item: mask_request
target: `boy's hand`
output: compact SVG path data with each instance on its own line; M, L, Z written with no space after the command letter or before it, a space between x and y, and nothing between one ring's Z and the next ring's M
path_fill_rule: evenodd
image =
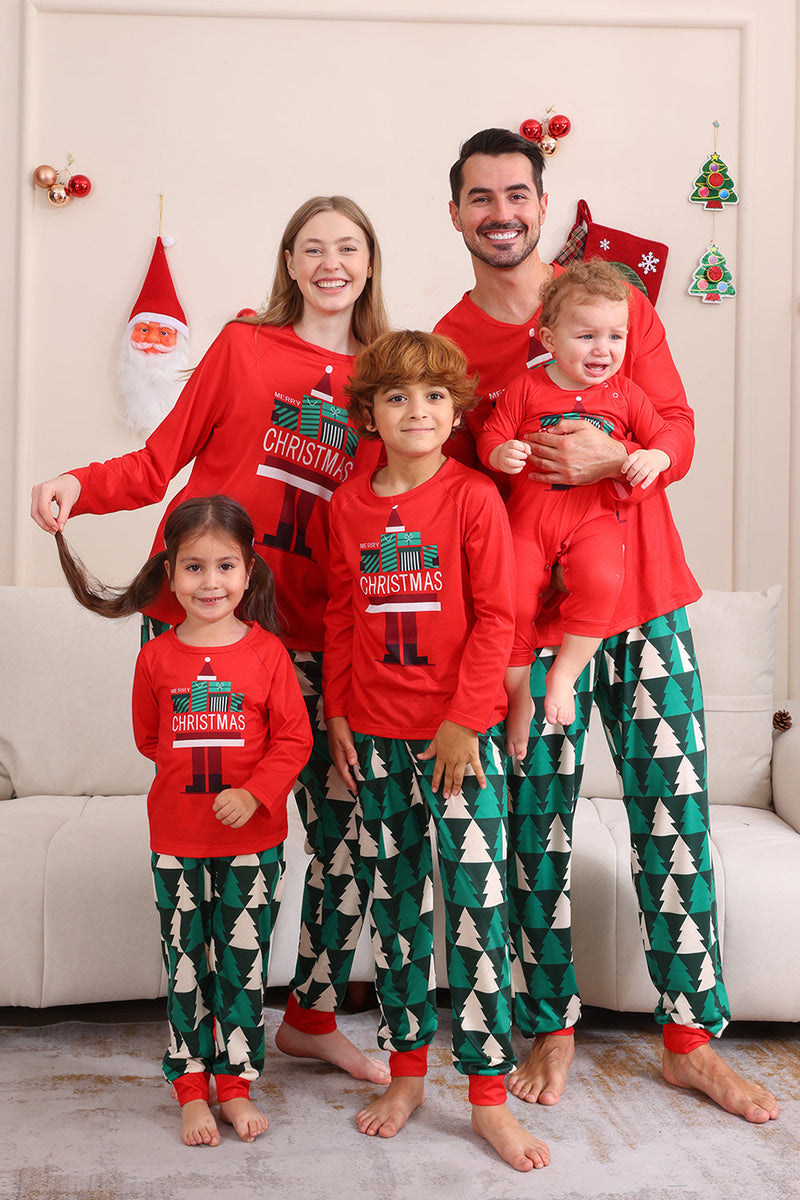
M529 443L512 439L496 447L489 456L489 464L493 469L510 474L517 474L522 471L531 453L531 447Z
M621 467L621 473L631 487L641 484L642 489L646 489L654 482L658 475L671 465L671 460L665 452L656 449L650 450L638 449L626 457Z
M333 763L343 784L354 796L358 792L352 769L358 765L358 758L354 743L352 732L346 717L333 717L328 719L326 723L329 746Z
M478 736L474 730L444 719L427 748L416 757L420 760L436 759L432 779L432 790L436 792L444 775L443 794L444 800L460 792L466 767L471 765L481 790L486 786L486 779L480 760Z
M258 808L259 803L251 793L243 788L232 788L224 790L217 795L213 803L213 808L217 819L226 825L236 828L244 826Z
M517 761L522 761L527 753L530 728L533 717L533 703L530 687L530 666L511 666L507 669L504 683L508 699L508 710L505 722L505 745L508 755Z

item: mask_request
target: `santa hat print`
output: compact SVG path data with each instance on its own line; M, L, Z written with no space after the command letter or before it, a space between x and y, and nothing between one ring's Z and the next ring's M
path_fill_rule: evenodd
M332 391L331 376L333 367L329 365L325 367L325 372L319 381L310 393L312 397L323 400L332 401Z
M528 355L526 363L527 368L531 368L542 363L550 361L553 357L549 352L545 350L537 336L537 332L535 328L529 329L529 344Z
M143 287L131 311L128 327L139 321L165 322L175 328L188 337L188 327L183 309L178 299L166 257L163 241L159 235L156 239L155 246Z
M389 519L387 523L385 532L389 533L396 532L405 532L405 527L396 506L393 506Z
M197 677L197 681L216 681L217 677L212 667L210 657L207 656L204 660L204 664L198 673Z

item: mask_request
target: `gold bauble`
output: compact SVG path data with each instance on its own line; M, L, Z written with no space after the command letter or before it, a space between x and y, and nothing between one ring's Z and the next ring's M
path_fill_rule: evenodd
M47 194L47 199L52 206L59 207L63 206L69 202L70 196L66 186L60 184L56 184L49 188Z
M555 154L558 148L558 143L557 139L549 135L544 135L539 142L539 147L543 154L549 157Z
M53 187L57 183L58 173L53 167L46 164L40 164L33 172L33 181L36 186L44 189Z

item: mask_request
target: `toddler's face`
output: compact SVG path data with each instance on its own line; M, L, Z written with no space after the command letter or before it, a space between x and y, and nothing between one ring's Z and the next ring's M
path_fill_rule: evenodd
M540 330L540 340L556 361L554 366L547 369L550 376L559 386L569 390L588 387L604 381L616 373L622 365L627 341L628 309L627 302L599 298L591 302L575 303L565 302L554 325Z

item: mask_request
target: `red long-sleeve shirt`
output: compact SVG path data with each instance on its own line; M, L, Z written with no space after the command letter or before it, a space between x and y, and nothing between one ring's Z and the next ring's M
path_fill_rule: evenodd
M136 663L132 704L134 735L139 751L156 763L157 773L147 798L152 851L186 857L217 857L258 852L282 843L287 834L287 797L310 753L312 740L306 708L290 658L279 639L254 624L240 641L228 646L198 647L181 643L173 629L144 644ZM245 788L260 802L254 815L239 829L218 822L212 808L214 798L223 787ZM199 770L207 790L186 790L196 786ZM221 782L212 790L210 776L221 774Z
M507 518L500 496L489 479L449 458L435 476L420 486L398 496L376 496L367 474L357 476L336 492L331 507L329 601L325 620L324 697L326 717L345 716L354 731L379 736L420 739L432 737L445 718L481 733L504 718L507 707L503 681L513 639L513 554Z

